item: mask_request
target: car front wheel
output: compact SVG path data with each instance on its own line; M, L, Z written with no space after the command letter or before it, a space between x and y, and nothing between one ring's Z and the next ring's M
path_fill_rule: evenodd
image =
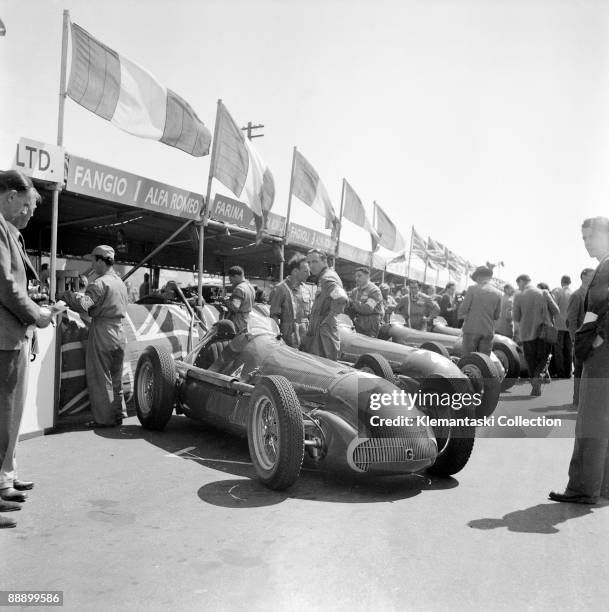
M250 398L250 411L248 427L248 441L251 458L260 480L268 487L275 490L287 489L298 479L304 456L304 425L300 403L291 383L284 376L265 376L258 381Z

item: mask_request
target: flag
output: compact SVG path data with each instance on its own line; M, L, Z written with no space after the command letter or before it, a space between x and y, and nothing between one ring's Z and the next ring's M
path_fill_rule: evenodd
M347 181L344 179L344 185L343 216L356 225L366 230L370 233L372 242L372 251L377 249L379 241L379 236L368 217L362 202L358 195Z
M427 245L428 255L431 260L438 265L443 268L447 268L447 250L445 246L430 237L428 237Z
M114 51L93 37L81 27L72 22L72 62L67 93L75 102L130 134L155 140L184 151L196 157L200 157L209 154L212 133L199 119L189 104L174 92L160 84L148 71Z
M427 256L427 248L426 244L424 240L416 231L413 226L411 240L411 249L412 253L424 261L426 260Z
M378 204L374 201L374 205L376 214L376 230L379 236L379 241L380 245L392 251L400 251L405 248L405 243L404 239L394 224Z
M339 221L326 189L317 172L304 156L296 150L294 150L294 164L292 180L292 194L320 215L325 218L325 225L326 229L331 229L334 238L338 229Z
M213 164L210 169L210 175L214 177L229 189L236 197L244 202L254 213L259 240L262 232L266 227L267 216L274 202L275 190L274 180L272 174L256 150L237 125L222 102L219 102L217 111L216 130L214 137L214 145Z

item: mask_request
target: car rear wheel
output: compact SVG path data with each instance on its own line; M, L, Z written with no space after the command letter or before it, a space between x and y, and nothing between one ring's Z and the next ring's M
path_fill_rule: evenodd
M396 380L391 366L385 357L377 353L369 353L360 356L354 366L357 369L380 377L393 382Z
M284 376L265 376L258 381L250 398L250 411L248 427L248 439L250 454L257 473L261 481L269 488L279 490L288 488L298 479L304 456L304 425L300 403L291 383Z
M425 350L439 354L447 358L450 358L450 355L446 347L438 342L432 341L422 343L419 348Z
M470 457L475 443L475 426L460 425L456 426L446 426L438 425L432 427L435 435L438 447L438 456L435 462L427 471L432 474L442 477L448 477L458 472L464 468ZM451 409L447 407L440 407L429 414L433 418L462 418L468 416L473 418L473 410L469 410L469 415L463 409L457 414Z
M501 342L495 342L492 349L495 354L501 363L506 373L505 377L501 384L501 391L505 391L514 386L520 374L520 360L517 351L505 343Z
M489 416L493 413L498 403L501 391L501 383L497 370L488 356L482 353L475 352L464 356L458 361L458 366L461 370L470 380L475 392L481 395L481 404L475 408L475 416L478 418Z
M148 346L140 356L137 365L135 376L135 405L138 418L144 429L163 430L170 418L173 411L176 395L176 369L172 355L165 349L154 346Z

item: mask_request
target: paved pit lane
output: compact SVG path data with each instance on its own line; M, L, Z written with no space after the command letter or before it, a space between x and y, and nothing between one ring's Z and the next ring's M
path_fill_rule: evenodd
M37 482L21 512L4 515L18 519L18 528L0 531L2 589L63 590L65 610L184 610L225 609L270 610L330 609L433 610L460 609L519 610L586 609L609 597L608 507L548 502L547 492L565 485L575 416L564 403L571 390L570 381L558 381L545 388L543 398L529 398L529 385L518 385L503 396L496 415L562 416L568 429L543 431L541 437L493 437L494 431L481 431L468 466L452 479L435 479L424 475L367 480L349 479L314 470L304 470L299 481L287 492L271 492L255 480L246 442L175 416L164 433L144 431L132 417L118 430L75 430L23 441L18 450L23 477Z

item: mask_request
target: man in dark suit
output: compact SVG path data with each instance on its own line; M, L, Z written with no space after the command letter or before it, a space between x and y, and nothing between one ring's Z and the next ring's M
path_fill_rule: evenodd
M36 273L28 259L20 231L27 225L35 210L40 198L30 179L15 171L0 171L0 498L6 502L24 502L27 496L24 491L32 488L34 483L18 480L16 472L16 444L25 401L28 362L33 326L45 327L50 323L52 314L48 308L39 306L28 297L28 278L37 279ZM14 527L16 522L4 518L0 523L0 527Z
M587 268L582 271L580 276L582 283L580 287L572 294L568 302L566 322L572 343L575 343L575 332L583 323L585 312L584 303L586 292L594 274L594 269ZM574 378L573 401L573 406L577 407L579 400L579 390L580 382L583 366L583 362L577 359L573 351Z
M513 311L513 321L518 324L518 334L523 346L523 352L526 360L532 387L531 396L541 396L541 374L545 369L551 346L540 336L542 324L548 323L551 317L556 316L560 311L548 291L532 286L529 275L523 274L516 279L520 291L514 296Z

